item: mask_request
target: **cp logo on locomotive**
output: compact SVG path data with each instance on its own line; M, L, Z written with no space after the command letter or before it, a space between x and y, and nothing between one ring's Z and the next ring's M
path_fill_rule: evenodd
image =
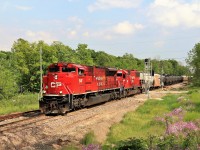
M51 82L51 88L53 88L58 87L62 85L61 82Z

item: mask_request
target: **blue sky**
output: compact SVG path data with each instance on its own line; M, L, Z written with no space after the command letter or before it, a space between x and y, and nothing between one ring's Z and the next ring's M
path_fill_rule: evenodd
M139 58L173 59L183 62L186 57L188 52L194 47L194 45L200 41L200 0L110 0L29 0L2 0L0 3L0 36L0 49L9 51L11 49L12 45L18 38L22 38L31 42L42 40L49 44L50 44L54 41L59 41L75 49L79 43L84 43L88 44L89 48L99 51L102 50L112 55L121 56L126 53L130 53Z

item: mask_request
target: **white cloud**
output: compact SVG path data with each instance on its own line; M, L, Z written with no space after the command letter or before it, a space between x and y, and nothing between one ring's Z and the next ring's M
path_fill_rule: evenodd
M76 30L78 30L82 28L84 22L83 21L83 20L76 16L72 16L67 19L68 25L74 27L72 28L76 28Z
M72 36L76 36L77 35L77 31L75 30L71 30L70 32L69 30L69 35Z
M35 32L30 30L26 30L28 31L25 31L25 40L27 38L29 40L33 41L37 41L42 40L48 43L50 43L54 41L56 41L56 39L48 32L43 31L39 31Z
M189 28L194 27L200 27L200 4L197 2L191 1L193 2L185 2L181 0L155 0L150 6L149 11L150 13L148 14L151 19L158 24L159 24L166 27L180 27L180 26Z
M132 36L133 34L139 30L143 29L145 27L141 24L137 24L131 23L128 21L123 21L113 25L112 25L109 27L98 30L90 30L86 32L83 32L83 37L88 37L92 39L105 40L112 41L110 40L115 40L121 38Z
M88 6L88 10L91 12L98 10L103 10L113 8L123 8L127 9L128 8L132 8L136 7L140 4L141 0L96 0L96 2Z
M118 34L122 34L126 35L134 33L135 31L143 29L145 27L141 24L132 24L128 21L124 21L119 23L113 27L113 31Z
M24 11L27 11L32 9L32 7L26 6L20 6L18 5L14 7L16 8L16 9Z

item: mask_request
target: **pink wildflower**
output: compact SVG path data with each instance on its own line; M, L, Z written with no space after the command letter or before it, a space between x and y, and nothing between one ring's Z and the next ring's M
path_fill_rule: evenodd
M166 133L171 134L179 135L177 134L182 133L186 130L195 131L200 129L192 122L186 122L180 121L172 124L169 124L167 129Z

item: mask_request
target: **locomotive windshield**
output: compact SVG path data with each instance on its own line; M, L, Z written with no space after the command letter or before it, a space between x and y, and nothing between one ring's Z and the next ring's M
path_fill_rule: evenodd
M59 72L59 66L53 66L49 68L49 72Z
M118 73L117 74L118 78L119 77L123 76L123 78L127 77L124 75L126 74Z
M117 73L117 76L122 76L122 73Z
M72 68L62 67L62 72L75 72L76 70L76 68Z

